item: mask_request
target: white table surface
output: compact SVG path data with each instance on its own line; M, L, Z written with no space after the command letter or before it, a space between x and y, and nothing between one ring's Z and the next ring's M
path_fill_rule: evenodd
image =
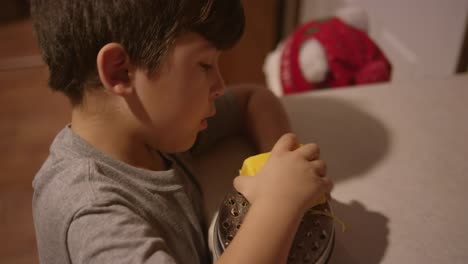
M335 181L332 206L336 215L348 224L348 230L342 234L337 224L335 248L330 263L468 263L468 147L468 75L462 75L442 80L432 80L410 83L394 83L335 90L322 90L285 97L282 101L290 117L294 129L303 143L316 142L321 146L322 156L329 164L329 174ZM200 161L195 167L208 173L202 183L208 182L207 199L211 212L230 185L232 180L224 181L215 176L225 173L234 175L244 156L246 148L235 142L223 150L214 150L210 157L219 159L216 168Z
M349 225L349 233L337 232L335 251L331 263L468 263L468 171L468 74L444 80L399 84L376 85L352 89L321 91L285 98L284 102L295 131L303 142L317 142L321 147L324 159L329 163L329 175L335 180L335 188L332 195L335 199L333 206L337 215Z

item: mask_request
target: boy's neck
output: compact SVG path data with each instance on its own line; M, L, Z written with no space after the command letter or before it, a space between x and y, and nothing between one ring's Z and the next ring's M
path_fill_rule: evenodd
M144 142L136 136L134 132L129 129L121 119L117 118L101 117L98 115L91 114L79 107L75 107L72 111L71 129L78 135L90 144L109 156L115 159L126 163L132 166L145 169L157 171L167 169L163 158L157 151L153 150Z

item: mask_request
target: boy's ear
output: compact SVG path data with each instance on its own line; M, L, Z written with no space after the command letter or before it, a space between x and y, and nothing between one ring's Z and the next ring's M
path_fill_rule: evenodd
M123 46L117 43L109 43L102 47L97 56L97 68L100 80L106 90L114 94L121 96L127 95L133 92L133 86L130 77L132 73L131 72L133 68L131 64L127 53Z

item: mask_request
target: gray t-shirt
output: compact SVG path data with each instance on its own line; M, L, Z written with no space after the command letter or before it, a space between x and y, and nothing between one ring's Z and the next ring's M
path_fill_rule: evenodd
M195 178L179 155L164 155L171 168L166 171L153 171L137 168L111 158L83 140L67 126L56 137L50 148L50 155L34 179L33 213L40 263L209 263L209 257L206 240L206 234L201 191ZM207 148L215 142L239 129L240 116L232 94L228 93L217 100L217 115L209 121L209 129L200 134L195 147L198 153Z

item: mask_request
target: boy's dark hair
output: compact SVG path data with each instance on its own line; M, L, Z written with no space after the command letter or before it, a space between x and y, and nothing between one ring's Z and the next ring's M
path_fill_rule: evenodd
M50 70L49 86L54 90L62 91L69 97L73 105L81 104L85 87L100 87L96 66L96 58L99 51L106 43L117 42L123 45L129 55L131 62L152 72L158 67L172 45L180 34L188 32L195 32L200 34L219 49L227 49L234 45L241 37L244 29L245 20L242 5L239 0L31 0L31 10L36 34L43 53L43 57Z

